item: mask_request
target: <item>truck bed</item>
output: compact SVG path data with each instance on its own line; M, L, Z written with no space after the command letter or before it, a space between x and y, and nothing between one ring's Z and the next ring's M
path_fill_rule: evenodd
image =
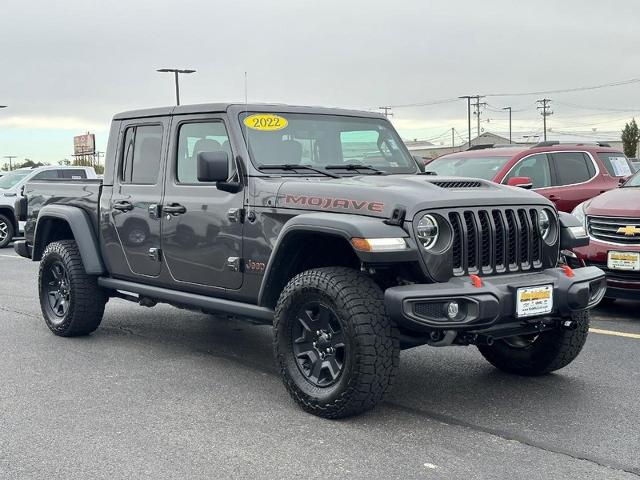
M94 226L98 226L99 210L99 201L102 188L102 179L96 179L62 180L53 179L28 182L25 186L22 204L26 206L26 213L21 208L20 217L26 220L25 229L25 239L32 243L36 223L39 212L43 207L53 204L61 204L81 207L89 216Z

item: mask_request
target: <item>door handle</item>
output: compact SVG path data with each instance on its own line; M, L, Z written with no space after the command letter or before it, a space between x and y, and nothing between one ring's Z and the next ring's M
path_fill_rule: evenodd
M182 205L175 203L171 203L173 204L166 205L162 207L162 212L174 215L178 215L186 213L186 209L187 208Z
M122 211L124 212L133 210L134 206L129 202L127 201L123 201L121 202L117 202L111 207L115 210Z
M558 198L557 196L552 194L553 195L549 195L548 199L553 202L555 202L559 200L559 196Z

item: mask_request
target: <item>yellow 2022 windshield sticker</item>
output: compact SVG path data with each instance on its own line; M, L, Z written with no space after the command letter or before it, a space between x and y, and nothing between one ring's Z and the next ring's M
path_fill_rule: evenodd
M283 129L287 127L288 123L287 119L278 115L272 114L254 114L244 118L244 124L249 128L260 131L275 131Z

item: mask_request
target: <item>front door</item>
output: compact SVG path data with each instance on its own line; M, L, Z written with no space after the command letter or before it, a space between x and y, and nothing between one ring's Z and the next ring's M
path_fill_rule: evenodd
M138 278L142 276L155 277L160 274L162 264L158 255L160 247L160 219L158 214L162 196L163 180L163 144L168 136L169 121L167 117L125 124L122 131L118 166L112 194L109 205L109 215L116 232L118 241L124 253L124 259L113 273L120 276Z
M164 261L173 281L181 287L198 286L237 289L242 285L241 261L243 228L241 215L237 214L243 206L244 192L232 193L217 189L215 184L197 181L197 157L200 152L223 151L227 153L230 164L231 179L238 175L234 158L223 116L201 115L174 117L167 167L162 217L162 246Z

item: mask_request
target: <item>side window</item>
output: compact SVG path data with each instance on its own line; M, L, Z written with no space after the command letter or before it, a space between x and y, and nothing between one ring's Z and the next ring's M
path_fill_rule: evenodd
M128 127L125 132L124 146L121 164L120 177L122 183L144 184L153 185L157 183L161 163L162 145L162 125L142 125L140 126Z
M71 179L85 179L87 178L86 171L82 169L62 169L64 170L59 170L59 174L60 178Z
M531 178L533 188L542 188L551 186L551 171L548 156L545 154L535 154L520 160L505 178L504 177L503 183L507 183L510 178L517 177L527 177Z
M197 178L197 157L200 152L208 152L221 151L226 152L231 165L233 157L226 128L222 121L207 121L209 122L188 123L182 124L179 129L178 148L176 163L176 178L179 183L200 183Z
M616 177L623 177L631 175L634 171L633 166L623 153L611 152L598 152L597 155L604 164L609 174Z
M556 170L557 176L556 184L560 186L585 182L592 178L595 174L592 162L586 155L581 152L561 152L552 154Z
M58 171L56 170L45 170L35 175L32 180L39 180L54 179L58 179Z

